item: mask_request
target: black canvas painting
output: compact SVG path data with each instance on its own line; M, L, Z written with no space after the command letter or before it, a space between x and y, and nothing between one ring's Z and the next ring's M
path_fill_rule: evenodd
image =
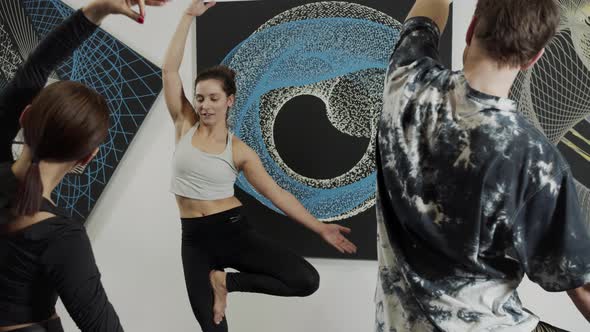
M96 158L79 174L68 175L54 191L54 200L58 206L65 208L75 217L86 218L90 213L161 90L162 86L160 69L100 28L91 38L87 41L63 64L53 74L50 81L59 80L70 80L82 82L102 94L107 100L111 113L111 125L106 142L102 145ZM37 44L50 31L73 13L73 9L58 0L1 0L0 5L0 89L4 87ZM17 136L14 151L17 156L20 142Z
M267 171L280 186L295 195L311 213L323 222L337 223L353 229L350 238L360 248L354 256L341 255L317 236L283 215L272 203L258 193L242 175L237 181L237 196L246 206L246 214L259 231L303 255L310 257L376 259L375 188L376 184L375 159L376 122L381 111L384 76L389 58L398 39L401 26L414 1L372 1L326 2L295 0L269 0L253 2L220 3L197 20L197 63L200 70L218 64L225 64L237 71L238 92L235 105L230 111L230 125L233 132L258 153ZM441 42L442 61L449 66L451 61L451 34L450 23Z

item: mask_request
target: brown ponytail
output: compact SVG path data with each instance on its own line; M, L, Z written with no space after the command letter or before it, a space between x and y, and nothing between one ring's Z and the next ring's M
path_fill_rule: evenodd
M29 166L24 179L20 184L16 200L15 213L18 215L32 215L40 210L42 201L43 189L39 165L39 161L34 161Z
M43 199L43 186L40 165L41 161L56 162L76 162L90 156L106 137L109 126L109 113L106 101L100 94L80 83L69 81L61 81L47 86L33 101L30 108L22 115L22 125L25 143L30 149L33 160L20 184L13 207L17 216L32 215L40 210Z

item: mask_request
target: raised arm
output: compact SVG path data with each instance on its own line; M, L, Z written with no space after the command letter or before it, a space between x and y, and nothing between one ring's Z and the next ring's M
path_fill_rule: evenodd
M453 0L416 0L415 4L408 15L407 20L416 17L426 17L430 19L436 23L438 28L441 33L445 30L449 15L449 7Z
M30 55L23 66L19 69L13 79L0 94L0 162L12 161L11 144L19 129L19 118L25 107L32 101L45 85L50 74L66 59L87 39L91 36L105 17L110 14L122 14L130 17L137 21L142 21L141 17L145 15L144 9L145 5L158 6L165 4L166 0L95 0L82 9L75 13L54 29L44 38ZM142 13L135 12L130 8L130 4L139 4Z
M183 14L181 18L175 33L169 45L166 53L162 70L163 74L163 84L165 97L168 109L173 120L176 126L182 126L183 121L189 121L192 125L196 120L196 116L191 105L184 92L182 82L179 71L182 61L187 37L194 18L202 15L210 8L215 5L215 1L206 4L201 0L191 0L191 4Z
M302 204L290 193L279 186L266 171L256 152L254 151L244 143L236 139L235 145L238 158L237 157L236 163L239 169L243 171L246 178L254 187L258 192L267 198L277 207L288 216L319 235L327 242L342 253L355 253L357 248L354 244L344 237L343 233L350 233L350 229L336 224L326 224L321 222L308 212Z
M408 66L416 61L427 57L439 62L439 43L441 32L444 31L448 18L450 5L453 0L416 0L415 4L411 10L403 26L399 39L392 55L389 67L389 73L393 73L400 67Z
M16 73L13 79L0 94L0 124L1 128L0 139L0 162L12 161L11 144L19 129L19 118L25 108L44 87L51 72L62 62L96 30L97 26L85 17L81 9L67 19L47 35L34 50L24 64Z

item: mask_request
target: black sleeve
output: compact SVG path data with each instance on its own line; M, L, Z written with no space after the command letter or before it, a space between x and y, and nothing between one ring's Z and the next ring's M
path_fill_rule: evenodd
M82 332L116 332L123 331L118 317L104 290L100 279L100 275L91 247L89 239L83 227L81 225L79 229L69 230L50 244L42 258L48 278L52 281L65 307L72 318Z
M407 20L403 25L398 42L390 59L389 72L393 73L397 68L409 65L416 61L425 57L429 57L438 62L440 62L438 49L440 37L440 31L436 23L428 17L414 17Z
M16 73L13 79L0 94L0 162L12 161L11 144L19 129L19 118L26 105L30 104L35 97L45 85L50 74L88 38L93 34L97 27L85 17L80 9L50 32L39 44L30 55L24 64Z
M568 169L551 179L544 179L546 183L543 188L526 201L517 214L514 225L514 243L521 263L528 277L547 291L563 291L576 288L590 282L590 237L586 223L583 217L572 175Z

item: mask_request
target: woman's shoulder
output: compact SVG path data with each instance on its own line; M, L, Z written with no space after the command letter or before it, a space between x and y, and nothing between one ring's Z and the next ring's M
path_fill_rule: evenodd
M250 146L235 135L232 135L232 146L235 154L235 152L236 152L241 156L245 158L255 153L253 149L249 147Z
M241 165L250 158L250 156L252 149L244 142L237 136L232 134L232 148L234 163L238 169L241 169Z

